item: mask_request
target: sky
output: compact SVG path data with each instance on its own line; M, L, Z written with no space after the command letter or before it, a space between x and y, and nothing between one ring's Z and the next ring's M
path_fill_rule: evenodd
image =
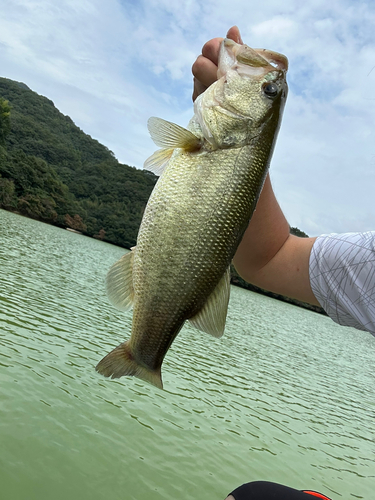
M269 0L262 2L251 0L104 0L0 0L0 76L22 82L36 92L49 98L62 113L71 117L77 126L109 148L120 162L140 168L156 148L148 134L147 121L150 116L157 116L185 126L193 115L191 67L205 42L214 37L223 36L233 24L240 28L244 42L253 47L267 48L285 54L289 60L289 94L270 172L276 196L291 226L296 226L312 236L327 233L375 230L375 0L311 0L304 2L297 0Z

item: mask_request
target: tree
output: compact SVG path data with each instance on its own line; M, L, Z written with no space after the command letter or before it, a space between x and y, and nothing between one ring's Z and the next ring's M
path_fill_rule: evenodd
M0 146L5 146L5 139L8 134L10 131L10 109L9 102L0 97Z
M15 188L14 183L11 179L2 178L0 173L0 207L5 208L15 208L17 205L17 198L15 192Z
M294 235L299 237L308 238L309 236L303 231L296 227L290 227L290 233Z
M72 218L69 214L65 214L65 224L72 229L76 230L81 232L81 231L85 232L87 228L82 219L78 214L75 214Z
M100 229L99 233L94 235L93 237L100 240L104 240L106 232L103 228L101 229Z

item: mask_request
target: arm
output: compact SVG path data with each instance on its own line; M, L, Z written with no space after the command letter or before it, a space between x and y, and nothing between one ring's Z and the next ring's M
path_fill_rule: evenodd
M241 243L234 258L234 264L238 272L245 280L265 289L317 305L319 304L311 289L309 275L309 257L315 238L299 238L289 233L289 225L276 200L268 174L255 211Z
M309 257L315 238L299 238L289 234L289 225L278 204L271 185L268 174L254 214L246 231L234 259L234 264L238 272L245 280L265 289L314 304L319 305L310 287L309 272ZM221 38L215 38L206 43L202 50L202 55L198 57L193 66L194 84L193 100L216 80L218 56ZM238 28L234 27L228 31L227 37L242 43Z

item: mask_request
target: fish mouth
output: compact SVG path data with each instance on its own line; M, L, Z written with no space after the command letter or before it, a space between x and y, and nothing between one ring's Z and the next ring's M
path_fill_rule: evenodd
M276 65L274 67L279 70L287 72L288 70L288 61L287 57L277 52L266 49L253 49L254 51L267 61L267 62L272 65Z
M280 71L284 73L288 70L288 61L285 56L277 52L265 49L253 49L246 45L238 44L232 40L225 38L222 43L219 56L218 79L226 74L228 70L238 64L244 69L244 73L251 75L264 75L271 71Z

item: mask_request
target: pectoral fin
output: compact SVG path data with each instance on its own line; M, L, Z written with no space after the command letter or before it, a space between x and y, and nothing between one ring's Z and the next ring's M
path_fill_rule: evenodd
M160 176L163 172L173 153L174 149L159 149L148 158L144 163L143 168L154 173L155 175Z
M203 307L197 315L189 319L190 323L196 328L213 336L218 338L222 336L224 332L230 293L230 266L227 270L213 292L211 294Z
M107 275L106 282L107 294L110 301L116 308L122 311L126 311L131 309L133 305L134 295L132 276L133 260L134 252L131 251L119 259L110 269Z
M169 149L181 148L187 151L194 151L199 149L201 145L201 140L190 131L174 123L155 117L151 117L148 121L148 128L152 139L156 145L162 148Z

